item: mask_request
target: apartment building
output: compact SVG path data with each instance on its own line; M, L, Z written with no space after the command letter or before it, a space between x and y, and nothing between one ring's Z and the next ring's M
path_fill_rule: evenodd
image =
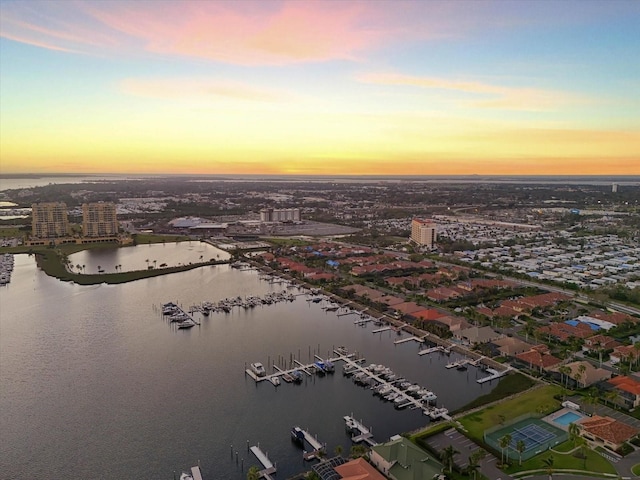
M49 202L47 203L38 203L32 204L32 236L39 239L45 239L67 237L69 234L69 227L66 204L62 202Z
M95 238L114 237L118 236L119 226L117 219L115 204L108 202L99 202L97 203L87 203L82 205L83 217L83 236L86 238Z
M429 220L417 219L413 219L411 225L411 240L417 244L426 247L430 249L434 247L437 239L437 231L436 224Z

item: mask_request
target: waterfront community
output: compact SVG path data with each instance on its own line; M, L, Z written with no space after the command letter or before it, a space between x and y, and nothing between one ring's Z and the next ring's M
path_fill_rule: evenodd
M250 427L225 436L202 434L202 440L193 437L200 429L187 420L195 446L207 438L214 453L188 458L170 453L180 478L347 478L357 472L370 478L403 478L408 469L415 478L515 478L568 472L583 478L614 476L633 478L640 462L639 375L640 313L634 299L639 261L635 211L627 209L629 194L620 209L611 204L602 217L554 210L545 214L499 220L495 209L470 215L466 206L457 216L433 214L368 224L315 223L300 216L307 209L273 209L263 203L257 219L235 217L235 228L217 218L182 217L154 222L143 213L119 215L120 204L86 204L78 212L106 211L111 231L99 223L74 230L67 204L33 204L32 210L58 212L61 224L38 225L39 220L15 219L4 230L3 279L3 329L8 335L20 328L6 317L18 315L16 300L27 284L12 282L11 269L15 263L27 277L45 275L50 290L56 281L71 291L96 287L108 300L114 293L130 302L138 295L149 299L147 308L135 307L144 332L171 352L177 342L190 350L181 355L193 368L203 354L224 368L226 391L245 390L241 401L234 393L216 407L243 416L232 403L254 405L276 413L283 398L307 398L304 416L276 414L277 428L258 413ZM142 350L157 357L156 347L135 334ZM118 324L130 317L103 305ZM286 436L255 434L266 429L290 431ZM162 297L148 289L152 285L165 285ZM8 200L19 199L18 192L2 192ZM73 296L61 307L75 311ZM326 389L341 393L328 403ZM227 356L210 351L212 340ZM588 185L586 189L604 192L609 187ZM229 349L243 345L230 362ZM326 411L314 398L335 406ZM109 231L108 239L91 233ZM33 223L21 231L20 222Z

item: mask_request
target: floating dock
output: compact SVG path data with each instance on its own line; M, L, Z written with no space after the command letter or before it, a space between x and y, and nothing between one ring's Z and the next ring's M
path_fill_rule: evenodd
M429 354L434 353L440 351L444 351L444 347L440 346L433 346L435 347L430 347L419 351L418 354L420 356Z
M346 423L346 427L349 432L353 434L351 438L352 442L357 443L364 442L371 446L377 445L377 442L374 441L372 437L373 436L371 430L358 421L352 416L345 416L344 419Z
M276 473L276 468L268 458L266 454L261 450L259 446L253 446L249 449L256 457L261 464L265 467L259 473L260 478L270 479L273 478L269 475Z

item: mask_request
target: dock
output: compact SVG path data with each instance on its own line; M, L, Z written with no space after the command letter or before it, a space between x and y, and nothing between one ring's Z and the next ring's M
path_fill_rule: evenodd
M435 347L430 347L419 351L418 354L420 356L429 354L434 353L440 351L444 351L444 347L440 346L433 346Z
M422 343L422 339L419 338L414 336L410 336L405 338L397 340L394 341L394 345L396 345L412 341L415 341L419 343Z
M193 480L203 480L202 477L201 473L200 468L199 466L195 466L191 468L191 475L193 478Z
M264 478L268 480L272 478L271 475L276 473L276 468L268 458L266 454L261 450L259 446L253 446L249 449L256 457L261 464L265 467L259 473L260 478Z
M301 432L303 435L305 443L306 442L310 445L312 450L304 453L304 460L312 460L320 457L325 448L320 442L307 431L301 428Z
M370 446L374 446L378 444L373 439L371 430L358 421L352 416L345 416L344 419L346 423L346 428L350 433L355 434L351 438L352 442L355 443L365 442Z
M386 331L392 330L392 327L390 326L385 326L387 327L383 327L373 330L372 333L380 333Z
M481 384L501 377L507 374L509 370L499 371L496 370L488 367L486 371L491 375L481 378L477 380L477 383Z
M444 368L450 369L465 366L468 364L473 364L473 362L466 358L464 358L447 364Z

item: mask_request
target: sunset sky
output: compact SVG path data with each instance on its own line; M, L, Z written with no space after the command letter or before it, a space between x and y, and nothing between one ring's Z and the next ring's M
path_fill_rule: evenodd
M640 1L463 1L180 1L0 1L0 173L44 172L125 173L448 175L455 174L640 174Z

